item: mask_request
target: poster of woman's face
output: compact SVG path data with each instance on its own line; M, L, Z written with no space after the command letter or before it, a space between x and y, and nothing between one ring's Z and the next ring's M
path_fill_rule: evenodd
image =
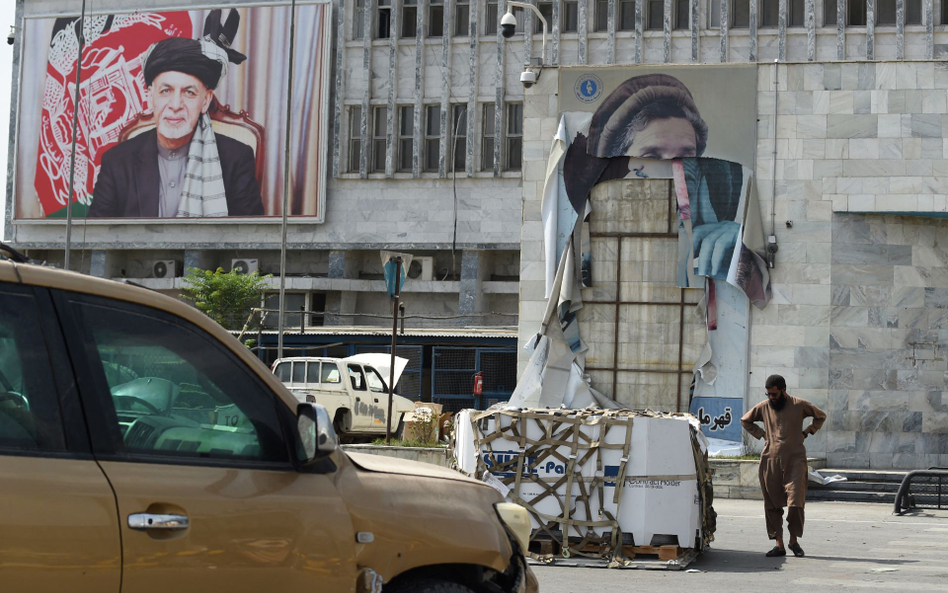
M710 157L737 163L752 168L756 149L756 108L757 70L755 65L569 68L561 69L559 95L562 112L593 112L588 133L587 152L590 156L605 158L625 156L638 158L669 159L696 157Z

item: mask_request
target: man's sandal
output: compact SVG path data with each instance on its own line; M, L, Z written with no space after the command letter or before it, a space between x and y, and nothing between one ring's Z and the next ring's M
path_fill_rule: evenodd
M786 550L780 548L776 546L774 548L766 553L766 557L781 557L786 556Z
M788 545L789 549L793 552L794 556L799 557L805 557L804 551L798 543Z

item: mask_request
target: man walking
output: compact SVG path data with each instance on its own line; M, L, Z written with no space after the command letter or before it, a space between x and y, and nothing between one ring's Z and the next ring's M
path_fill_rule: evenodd
M812 403L789 395L786 390L786 382L781 375L771 375L766 382L767 400L758 404L744 415L741 420L743 428L756 438L765 438L765 443L759 466L759 479L764 501L766 528L770 539L776 540L776 546L765 555L769 557L781 557L786 555L783 537L782 519L784 506L788 506L787 521L790 534L789 547L796 557L804 557L804 552L797 539L802 536L804 524L804 507L807 488L808 469L806 459L805 438L819 430L826 419L826 414ZM803 420L808 416L814 419L804 431ZM764 430L754 423L763 422Z

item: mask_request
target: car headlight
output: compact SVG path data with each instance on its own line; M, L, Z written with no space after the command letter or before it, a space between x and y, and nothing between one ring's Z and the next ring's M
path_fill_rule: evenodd
M530 516L528 511L523 506L510 502L502 502L495 504L496 511L502 523L513 533L521 547L521 550L525 555L529 548L529 543L532 529Z

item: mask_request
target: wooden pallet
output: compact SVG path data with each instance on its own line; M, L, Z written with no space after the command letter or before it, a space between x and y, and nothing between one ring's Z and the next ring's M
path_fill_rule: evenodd
M634 558L627 557L614 562L604 558L599 559L574 556L567 558L554 556L544 557L528 557L528 564L541 565L570 566L592 568L606 568L658 570L685 570L697 557L700 550L692 549L683 549L676 546L642 546L642 548L649 548L660 551L660 547L674 548L677 555L673 558L665 560L652 554L643 553ZM625 546L626 549L634 548L639 546ZM629 554L631 550L623 552ZM666 554L672 551L668 550Z
M643 556L657 556L660 561L665 561L676 560L684 556L688 550L675 545L668 545L658 546L644 545L642 546L623 546L623 553L627 558L634 559Z

